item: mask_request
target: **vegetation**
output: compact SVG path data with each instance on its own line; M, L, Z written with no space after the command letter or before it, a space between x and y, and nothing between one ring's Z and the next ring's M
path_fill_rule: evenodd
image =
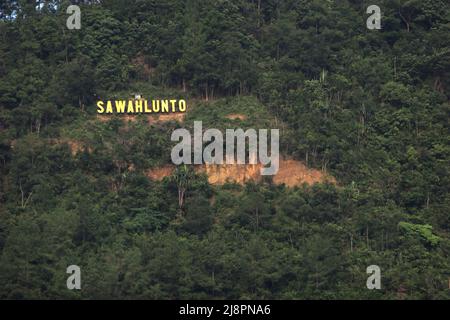
M68 1L52 0L41 1L8 0L0 2L0 299L105 298L185 299L449 299L450 257L450 103L450 2L443 0L377 0L382 12L382 30L366 29L366 9L373 1L341 0L115 0L87 1L81 6L82 22L81 30L66 29ZM187 167L179 168L174 176L159 182L148 179L145 170L170 162L170 133L181 124L174 122L148 124L144 118L125 124L118 115L105 122L96 120L95 100L130 96L137 91L148 97L183 97L189 102L185 127L200 118L208 127L280 128L282 154L302 160L309 166L329 171L339 183L290 188L275 185L268 179L258 184L211 186L204 175L196 175ZM82 290L68 291L66 267L75 264L82 268ZM368 290L366 268L375 263L382 271L382 290ZM231 113L242 113L247 119L227 119Z

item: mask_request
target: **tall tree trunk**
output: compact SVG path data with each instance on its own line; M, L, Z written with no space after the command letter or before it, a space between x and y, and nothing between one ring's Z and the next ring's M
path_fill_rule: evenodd
M258 4L257 11L258 18L257 27L260 28L261 24L261 0L258 0Z
M366 241L367 247L369 250L369 227L370 226L366 225Z
M407 28L407 31L409 34L410 30L410 26L409 22L402 14L400 10L398 11L401 18L405 24Z

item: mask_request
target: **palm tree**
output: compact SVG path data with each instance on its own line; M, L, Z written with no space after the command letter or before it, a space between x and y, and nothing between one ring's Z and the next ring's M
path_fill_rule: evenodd
M172 176L173 181L177 184L178 190L178 199L179 209L181 210L183 207L186 192L194 175L192 170L187 167L186 165L182 165L177 167L173 175Z

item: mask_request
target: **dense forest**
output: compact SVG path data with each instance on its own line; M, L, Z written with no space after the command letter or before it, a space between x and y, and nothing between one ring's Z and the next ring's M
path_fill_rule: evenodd
M450 1L442 0L119 0L79 1L82 28L70 30L66 27L68 0L1 0L0 5L0 299L450 299ZM205 127L280 128L281 154L304 162L308 167L329 172L337 182L291 187L274 184L269 177L257 183L210 185L206 176L184 166L159 182L148 178L145 171L170 162L171 132L180 126L191 128L193 120L201 119ZM112 115L108 121L97 120L95 102L99 99L128 97L136 92L153 97L180 97L189 102L185 122L169 121L149 125L144 119L127 123L123 117ZM79 265L82 273L82 290L67 290L67 266ZM382 9L381 30L368 30L366 8L374 3ZM367 266L380 266L382 289L367 290ZM233 111L248 115L245 120L230 120L223 116ZM185 199L180 205L179 188L185 189ZM78 142L78 152L73 152L73 140Z

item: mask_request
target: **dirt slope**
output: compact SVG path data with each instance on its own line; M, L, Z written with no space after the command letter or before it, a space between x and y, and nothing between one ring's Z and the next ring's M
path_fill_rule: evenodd
M284 160L280 160L280 167L278 172L273 178L274 184L284 184L289 187L299 186L305 183L311 185L315 183L327 182L336 183L336 180L328 174L319 170L306 167L302 162L290 159ZM259 182L262 178L260 172L261 164L252 165L248 164L244 165L225 165L200 165L195 167L196 172L203 172L207 174L209 183L216 185L222 185L228 181L242 184L251 180ZM171 165L153 169L147 172L147 176L153 180L162 180L163 178L171 175L175 167Z
M157 123L161 122L176 121L183 122L186 115L186 113L169 113L167 114L163 114L145 115L146 119L149 124ZM126 114L124 115L120 115L120 119L124 121L125 123L130 122L135 122L139 119L139 115L130 115ZM97 115L97 119L102 122L107 122L111 120L113 116L103 115Z

